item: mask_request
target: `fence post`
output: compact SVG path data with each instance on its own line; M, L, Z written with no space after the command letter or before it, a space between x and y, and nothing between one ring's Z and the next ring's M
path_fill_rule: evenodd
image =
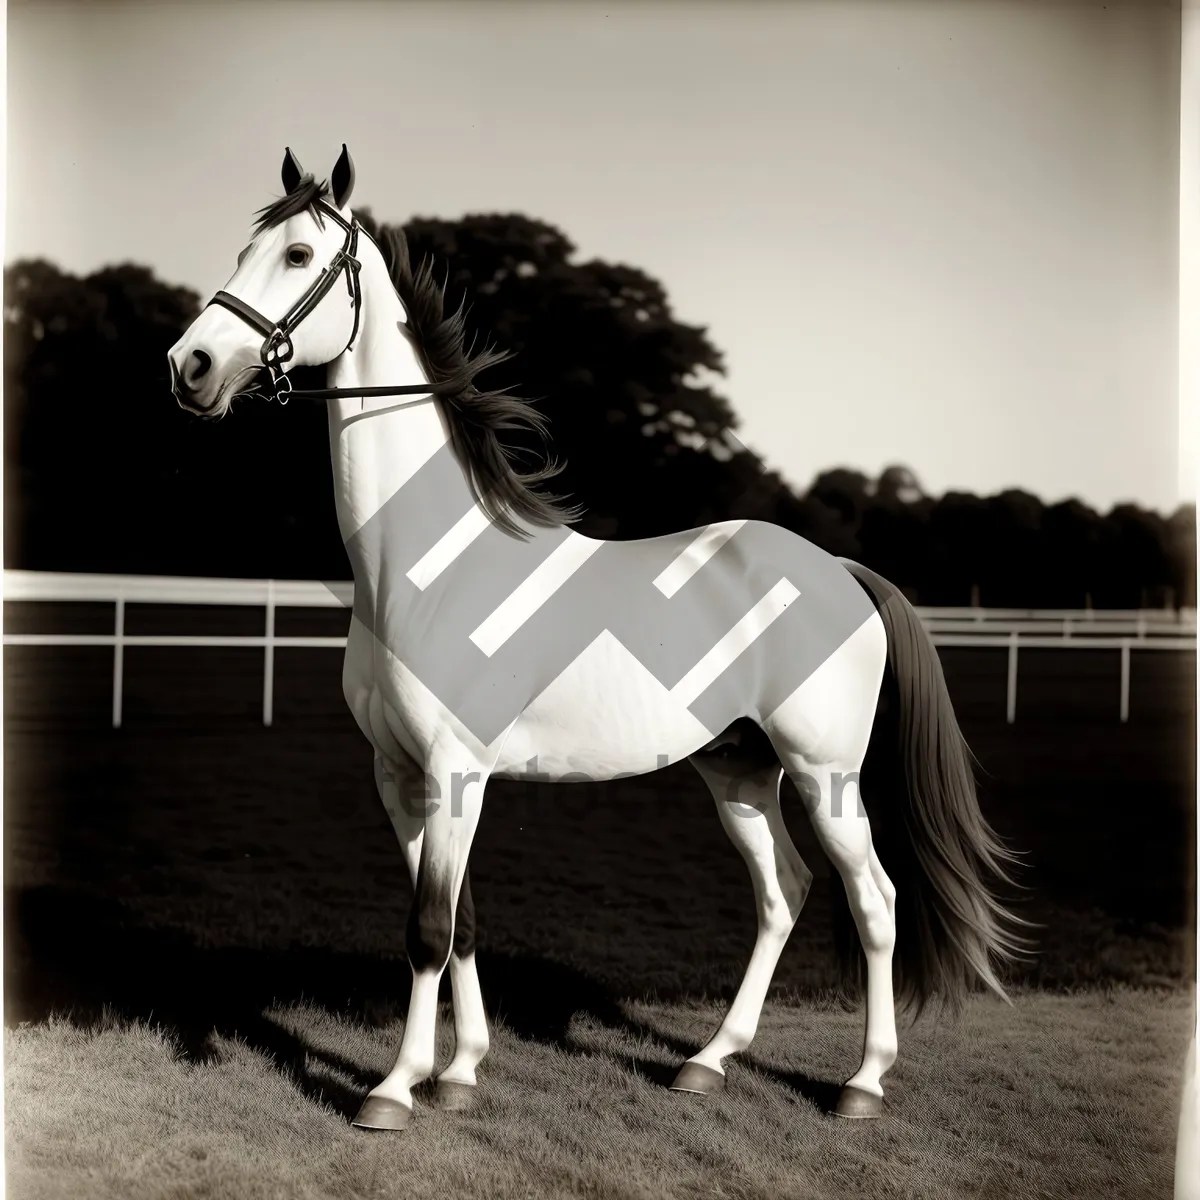
M271 726L273 719L273 676L275 613L274 580L270 578L267 582L267 592L264 659L263 704L263 726Z
M1007 723L1012 724L1015 720L1015 712L1017 688L1018 648L1018 633L1014 630L1009 636L1007 694Z
M113 670L112 710L112 728L120 728L122 721L123 695L123 660L124 612L125 602L123 596L117 596L115 603L114 647Z
M1129 639L1122 639L1120 648L1121 660L1120 721L1125 724L1128 719L1129 704L1130 658L1131 645Z

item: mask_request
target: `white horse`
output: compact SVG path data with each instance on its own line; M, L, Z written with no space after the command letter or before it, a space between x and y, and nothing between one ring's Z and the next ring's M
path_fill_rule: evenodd
M395 1067L366 1097L355 1125L400 1130L411 1120L413 1087L434 1073L438 981L450 967L457 1048L437 1080L436 1101L447 1108L470 1104L489 1035L474 959L474 918L466 865L489 777L605 779L646 772L688 756L713 793L723 826L751 869L759 929L745 977L718 1031L675 1077L676 1091L710 1094L724 1084L723 1059L749 1046L779 956L813 879L785 830L779 791L784 771L795 781L821 844L841 877L865 956L866 1014L863 1059L840 1093L837 1115L872 1118L882 1112L882 1077L897 1057L892 951L904 999L960 1001L978 980L1004 996L992 964L1013 957L1021 943L988 887L1010 857L980 815L966 746L952 712L937 655L912 608L896 589L862 566L832 558L796 535L762 522L732 522L640 542L603 542L570 531L571 513L539 489L551 472L519 476L496 435L517 425L542 429L540 416L521 400L476 389L473 377L498 356L466 351L461 313L447 317L429 269L412 270L401 234L373 242L347 208L355 173L345 146L327 185L315 182L286 151L283 198L264 210L232 277L169 353L174 393L187 410L217 418L264 372L277 398L291 391L286 366L328 364L329 388L296 394L327 401L337 516L353 568L355 598L343 676L346 701L374 751L377 787L398 835L415 889L407 939L413 990ZM899 896L880 859L857 791L883 690L880 721L891 769L873 804L893 808L901 832L888 863L903 886Z

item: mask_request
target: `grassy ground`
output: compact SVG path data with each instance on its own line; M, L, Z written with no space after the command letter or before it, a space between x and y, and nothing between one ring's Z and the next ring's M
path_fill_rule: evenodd
M403 1135L371 1134L348 1127L347 1117L362 1090L388 1067L401 1032L398 1020L369 1026L310 1004L268 1010L264 1019L306 1048L287 1071L251 1040L217 1036L203 1059L186 1054L162 1028L116 1020L85 1028L64 1019L11 1030L7 1037L9 1195L25 1198L83 1196L130 1200L189 1196L274 1197L604 1197L871 1197L1137 1198L1171 1196L1177 1071L1186 1043L1188 999L1180 994L1122 989L1078 995L1021 994L1012 1010L980 998L953 1028L921 1023L903 1038L903 1056L891 1079L886 1119L872 1123L842 1122L824 1112L828 1092L852 1067L861 1035L859 1017L829 1005L770 1006L748 1060L731 1066L725 1093L704 1099L674 1095L662 1087L684 1051L720 1018L713 1005L626 1003L614 1020L578 1015L556 1042L529 1040L499 1025L475 1112L458 1115L419 1107L417 1123Z
M480 1111L457 1117L424 1109L410 1134L381 1138L352 1131L347 1120L397 1048L407 990L402 937L410 887L372 784L369 753L340 701L337 654L279 654L275 727L256 725L262 661L254 652L128 652L124 728L107 729L111 660L102 651L5 652L5 945L10 1195L25 1196L628 1196L1169 1196L1179 1079L1190 1009L1193 756L1187 702L1194 675L1165 673L1170 655L1135 656L1129 725L1116 723L1116 656L1031 657L1022 670L1017 726L1004 726L1004 656L945 657L955 702L982 766L982 803L995 824L1029 854L1025 913L1043 923L1037 961L1019 974L1015 1009L980 998L956 1028L920 1024L902 1038L884 1123L854 1126L823 1115L834 1088L855 1068L862 1020L835 1003L830 907L836 883L796 803L787 820L818 881L779 968L759 1036L722 1096L694 1103L660 1086L711 1030L740 978L754 933L751 886L699 780L686 766L612 786L492 786L472 856L485 1001L498 1023Z

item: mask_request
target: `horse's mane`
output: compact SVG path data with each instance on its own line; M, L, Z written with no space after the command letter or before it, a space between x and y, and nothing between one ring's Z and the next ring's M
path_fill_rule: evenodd
M317 182L311 174L306 174L290 192L257 212L253 233L256 237L266 230L273 228L306 210L314 217L320 227L324 228L324 219L317 205L318 200L327 199L331 193L326 181Z
M445 282L437 283L428 259L414 270L403 230L393 227L380 227L364 213L359 225L377 246L407 316L407 329L430 383L435 387L449 426L452 447L464 469L471 491L491 521L506 532L524 539L529 535L516 521L540 527L558 527L578 520L583 511L539 489L563 469L554 461L526 474L514 468L512 452L500 443L499 432L529 430L547 441L548 420L526 400L508 394L508 389L480 390L475 380L486 369L509 359L512 355L488 345L479 350L466 346L465 305L448 315L445 310ZM306 174L291 192L258 212L255 235L307 210L321 223L317 201L330 195L328 185Z

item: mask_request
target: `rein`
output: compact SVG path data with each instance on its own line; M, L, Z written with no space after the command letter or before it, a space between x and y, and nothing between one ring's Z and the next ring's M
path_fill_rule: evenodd
M294 356L292 336L301 323L312 313L336 283L341 274L345 272L354 320L351 336L345 350L351 350L359 332L361 301L360 273L361 263L356 256L360 226L356 218L349 223L331 206L321 200L316 200L318 210L346 231L345 241L331 261L281 320L275 323L243 300L223 290L216 292L206 307L217 305L226 308L265 337L259 356L269 378L271 391L268 397L285 406L291 397L316 401L347 397L368 397L410 395L437 395L437 388L429 383L391 386L307 389L294 389L286 373L286 365Z

